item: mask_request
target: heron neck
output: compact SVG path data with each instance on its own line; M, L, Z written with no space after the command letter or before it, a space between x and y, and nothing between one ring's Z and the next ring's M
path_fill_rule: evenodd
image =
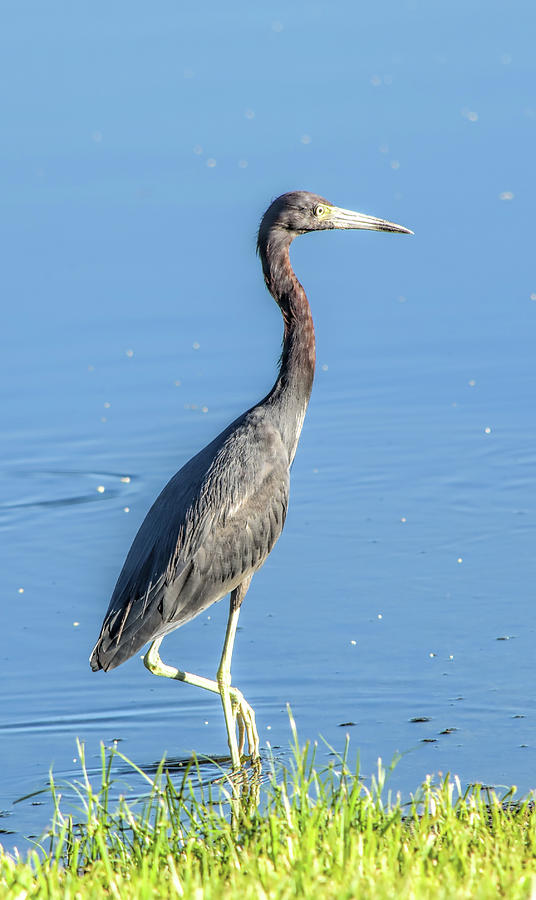
M312 389L315 367L315 333L310 308L306 295L292 268L289 257L289 247L293 236L287 233L271 235L265 245L259 247L266 285L279 306L284 320L284 331L282 352L278 377L266 401L272 408L276 416L277 424L289 453L290 463L294 456Z

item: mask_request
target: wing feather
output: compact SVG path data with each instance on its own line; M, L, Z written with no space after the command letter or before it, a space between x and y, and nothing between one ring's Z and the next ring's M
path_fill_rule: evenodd
M90 660L93 669L112 669L137 652L145 643L182 625L227 594L262 565L281 533L286 515L289 491L289 459L278 430L265 422L258 408L247 413L186 464L167 484L149 511L135 538L115 587L100 635Z

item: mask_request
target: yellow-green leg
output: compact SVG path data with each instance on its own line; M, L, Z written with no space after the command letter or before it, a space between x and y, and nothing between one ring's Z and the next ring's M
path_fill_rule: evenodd
M234 769L240 768L242 755L246 737L249 752L254 759L259 757L259 741L253 709L245 700L241 692L231 685L231 661L240 608L251 579L249 577L231 593L229 616L224 644L216 681L193 674L163 663L159 654L159 647L164 637L157 638L151 645L143 660L146 668L154 674L175 679L220 694L225 718L230 752ZM238 742L236 733L238 725Z

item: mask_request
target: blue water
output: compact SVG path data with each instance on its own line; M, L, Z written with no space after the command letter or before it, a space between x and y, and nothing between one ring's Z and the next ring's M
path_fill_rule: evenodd
M318 373L295 464L290 509L283 538L253 583L242 612L232 675L256 710L260 736L284 758L290 741L286 704L290 702L301 737L342 749L347 731L366 775L401 751L392 784L408 794L427 773L454 771L464 781L536 789L535 618L536 277L534 271L535 12L532 3L310 3L223 7L212 0L198 8L175 2L64 4L6 2L0 31L2 115L2 378L0 382L4 450L0 479L1 578L0 803L6 846L26 847L25 835L40 833L51 812L42 797L14 801L45 786L51 764L58 778L77 777L76 736L85 741L89 765L98 765L99 743L121 738L121 751L144 767L161 758L226 752L223 717L216 697L150 676L136 658L107 676L91 674L87 660L129 544L157 492L183 462L269 389L274 380L282 330L279 312L265 291L254 251L256 226L269 201L283 191L302 188L320 193L336 204L395 220L415 231L415 237L336 232L304 236L293 245L292 261L312 304L317 333ZM215 674L228 612L223 602L165 640L162 658L198 674Z

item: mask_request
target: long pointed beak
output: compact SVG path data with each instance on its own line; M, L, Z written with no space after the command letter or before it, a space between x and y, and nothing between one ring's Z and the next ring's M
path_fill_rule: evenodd
M330 217L330 221L335 229L354 229L384 231L411 234L415 233L407 228L397 224L375 217L337 207L333 207Z

